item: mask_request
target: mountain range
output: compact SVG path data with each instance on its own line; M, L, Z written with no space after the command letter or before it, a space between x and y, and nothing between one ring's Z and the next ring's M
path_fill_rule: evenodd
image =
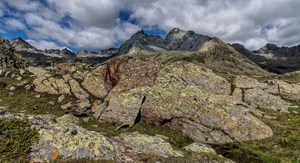
M112 48L106 49L96 52L91 52L87 50L80 50L75 53L66 48L62 49L48 49L42 50L38 49L21 38L16 38L9 41L10 45L14 48L17 55L31 63L32 65L47 66L52 66L67 61L78 61L96 64L102 63L115 56L126 55L147 54L149 58L163 52L168 54L164 56L172 55L177 55L180 57L184 56L188 59L196 59L200 60L204 59L207 65L210 62L222 59L240 60L241 58L245 62L253 66L253 62L262 68L270 72L277 73L285 73L300 70L300 45L292 47L279 47L273 44L268 43L263 47L258 50L252 51L249 50L240 44L228 44L229 46L225 45L225 43L219 39L195 33L194 31L186 31L178 28L173 28L167 35L165 39L159 36L150 35L145 33L143 30L139 31L133 35L118 48ZM204 51L208 52L208 47L210 48L209 53L214 53L210 50L224 51L221 53L217 52L219 56L209 59L208 55L203 53ZM227 54L227 52L237 55L226 55L220 56L220 54ZM245 56L252 61L245 60L241 55ZM172 53L184 53L184 55L182 56ZM223 62L225 71L228 65Z

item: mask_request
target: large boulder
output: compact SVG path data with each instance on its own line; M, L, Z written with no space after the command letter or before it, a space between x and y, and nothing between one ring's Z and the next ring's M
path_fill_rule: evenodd
M279 97L268 93L262 90L258 89L248 89L250 90L246 90L244 94L244 101L252 106L257 107L264 109L267 109L277 111L288 112L289 103L286 102Z
M287 83L283 81L279 81L279 85L278 89L279 87L279 92L282 97L289 100L295 101L299 101L300 99L300 85L296 84L293 84Z
M89 95L80 85L76 80L72 79L70 81L69 79L69 84L71 88L71 91L76 98L81 99L86 99L90 96Z
M236 86L234 87L247 89L256 88L262 89L268 86L266 85L268 84L262 83L261 83L255 79L242 75L243 76L237 76L233 82L233 84Z
M82 116L87 115L89 108L90 110L91 105L88 99L81 99L83 100L79 100L75 102L70 102L61 106L61 109L65 110L66 113L70 113L76 116Z
M203 67L186 61L179 61L166 66L162 69L162 74L172 76L173 78L177 78L179 80L183 80L187 83L193 85L195 85L203 90L204 92L216 94L221 94L230 95L231 93L231 85L227 80L220 76L219 76L212 72L212 70Z
M51 77L48 78L44 76L37 77L39 78L34 79L33 84L35 85L35 89L34 90L38 92L42 92L50 94L65 94L70 95L70 86L62 79Z
M212 147L208 145L201 142L195 142L189 145L184 147L183 149L185 149L185 150L194 152L199 153L210 153L216 155L217 153Z
M179 131L198 141L215 144L220 144L238 141L261 139L273 136L272 130L264 123L246 111L249 109L247 105L233 97L226 95L216 95L204 92L201 87L189 84L173 75L169 74L165 71L161 71L153 87L138 88L132 91L143 93L146 97L146 99L142 106L141 114L145 119L158 125L165 125L171 128Z
M135 153L140 153L154 155L166 158L173 157L183 157L185 153L178 151L174 150L170 144L161 138L156 136L151 136L144 134L140 134L137 132L133 132L135 133L124 133L119 135L116 139L117 141L122 143L125 147L126 148L133 150L130 152Z
M157 76L157 74L160 68L160 66L157 62L151 61L146 61L135 59L127 60L129 59L123 58L117 58L119 59L115 59L108 63L107 68L107 72L108 72L107 76L108 80L107 81L107 85L110 85L111 88L113 88L105 99L108 100L113 96L119 94L123 92L126 92L134 88L146 86L152 86Z
M105 69L101 67L99 67L90 73L86 74L84 78L84 80L81 85L82 85L84 89L85 89L91 94L97 97L98 98L104 98L108 93L105 86L105 76L103 76Z
M288 112L289 103L285 101L278 96L276 96L266 92L266 91L258 89L247 89L249 90L245 90L244 97L244 101L254 107L258 107L263 109L267 109L271 110L276 111Z
M134 93L128 92L130 93L123 93L112 97L109 102L107 107L102 111L101 110L102 115L98 115L99 117L99 121L101 122L105 122L120 123L123 125L128 125L130 126L134 124L136 120L142 104L144 97L142 94L138 93ZM96 115L99 112L95 112Z

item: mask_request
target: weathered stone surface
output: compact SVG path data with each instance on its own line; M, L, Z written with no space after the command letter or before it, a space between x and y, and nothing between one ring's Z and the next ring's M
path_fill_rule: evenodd
M243 101L243 91L239 88L235 88L232 94L232 96L237 98L238 100Z
M90 96L89 95L86 91L84 91L76 80L72 79L70 81L69 79L69 84L71 88L71 91L76 98L81 99L86 99Z
M247 112L248 106L232 97L227 95L216 95L205 93L198 87L187 83L169 74L159 74L154 86L150 87L139 88L131 91L143 93L146 97L146 99L142 106L141 113L142 117L158 125L164 124L189 136L195 140L208 143L219 144L237 141L243 141L267 138L273 135L272 131L266 124Z
M182 152L174 150L170 144L164 140L158 137L146 135L144 134L140 134L137 132L133 132L135 133L124 133L120 135L115 139L120 142L126 147L131 149L133 153L137 153L150 154L166 158L173 157L183 157L184 155Z
M279 94L279 81L277 80L269 80L268 83L267 87L264 89L263 90L269 93L274 94Z
M30 154L32 160L39 160L49 162L53 161L53 159L60 157L70 159L79 159L102 160L112 160L118 162L133 161L123 153L125 153L122 145L112 140L97 132L87 130L81 127L71 123L56 123L53 121L54 117L50 115L30 115L20 114L5 112L0 112L0 119L3 118L26 119L30 121L33 128L38 129L39 141L33 144L32 143Z
M183 148L184 149L188 151L190 151L200 153L209 153L214 154L216 155L217 153L212 147L208 145L201 142L195 142Z
M60 117L56 118L56 122L58 123L65 124L67 123L72 124L78 124L79 122L79 118L76 117L72 114L66 114Z
M33 74L37 77L47 76L45 75L50 73L46 70L40 67L33 67L31 66L27 68L28 71Z
M91 106L91 105L89 101L90 100L84 99L83 100L79 100L75 102L70 102L61 106L61 109L66 110L65 112L68 113L70 113L76 116L81 116L86 115L88 110Z
M252 106L261 108L266 109L277 111L288 112L289 103L286 102L279 97L274 95L272 95L262 90L258 89L249 89L245 91L244 97L244 101Z
M130 126L134 124L136 120L142 104L144 97L142 94L138 93L134 93L128 92L130 93L123 93L112 97L109 102L107 107L102 113L102 114L99 119L100 122L109 122L120 123L123 125L128 125Z
M90 73L85 76L84 80L81 85L91 94L99 98L104 98L108 93L108 92L105 87L105 83L104 82L105 78L104 78L99 75L95 73Z
M233 84L236 86L234 87L241 88L247 88L245 89L253 88L257 88L262 89L268 86L266 85L268 84L262 83L261 83L255 79L245 76L237 76L234 81Z
M76 66L74 64L68 63L62 63L58 65L57 65L55 70L58 71L56 72L62 75L67 74L71 74L77 70Z
M161 71L162 74L169 75L179 80L183 80L187 83L193 85L195 85L200 88L205 92L209 93L218 94L230 95L231 93L231 85L227 80L220 76L219 76L212 72L212 70L203 67L186 61L181 61L170 64L164 67Z
M50 94L65 94L70 95L70 88L68 84L62 79L60 79L52 77L48 78L44 76L42 76L35 79L34 78L33 84L35 85L35 89L34 90L38 92L44 92Z
M151 61L135 60L133 59L131 60L119 58L115 59L108 63L107 68L107 73L108 71L107 78L108 78L107 82L106 82L108 86L106 87L110 87L113 88L110 92L106 98L106 100L108 100L113 96L130 90L137 87L148 86L152 86L157 76L157 74L160 68L160 66L157 62Z
M58 103L64 102L62 101L66 98L64 97L66 96L63 95L59 96L58 101Z
M299 101L300 99L300 85L296 84L290 84L283 81L279 81L279 92L282 97L289 100L295 101Z

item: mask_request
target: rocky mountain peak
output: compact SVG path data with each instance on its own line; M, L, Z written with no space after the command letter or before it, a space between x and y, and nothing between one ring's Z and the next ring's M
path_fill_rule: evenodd
M11 40L10 39L10 43L17 51L28 50L37 50L36 48L21 38L19 37L20 38L15 38Z

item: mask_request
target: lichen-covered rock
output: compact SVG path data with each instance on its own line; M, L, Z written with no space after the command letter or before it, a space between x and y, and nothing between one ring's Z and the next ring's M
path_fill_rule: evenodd
M262 139L272 136L273 132L266 124L247 112L247 105L233 97L226 95L216 95L203 92L201 88L189 84L184 81L170 75L160 74L157 78L154 86L150 87L138 88L132 91L143 93L146 97L146 99L142 106L141 115L147 120L159 125L163 124L171 128L179 131L198 141L215 144L230 143L228 142Z
M232 94L232 96L237 98L238 100L243 101L243 91L239 88L235 88Z
M184 147L183 149L186 149L184 150L200 153L209 153L214 154L216 155L217 153L212 147L208 145L201 142L195 142L189 145Z
M184 155L182 152L174 150L170 144L161 138L155 136L151 136L144 134L140 134L137 132L133 132L135 133L124 133L119 135L116 139L116 141L120 142L126 147L124 148L129 148L132 150L133 154L136 153L150 154L166 158L173 157L183 157Z
M130 93L123 93L112 97L109 102L107 107L104 110L99 118L100 123L101 122L105 122L120 123L123 125L128 125L130 126L134 124L136 120L142 104L144 97L142 94L138 93L134 93L128 92Z
M70 88L68 84L62 79L60 79L52 77L46 78L48 77L42 76L35 79L34 78L33 84L35 85L35 89L33 89L37 92L44 92L50 94L65 94L70 95Z
M79 118L74 116L73 114L66 114L60 117L56 118L56 122L59 123L64 124L68 123L73 124L78 124L79 122Z
M96 74L95 74L90 73L85 76L84 80L81 85L91 94L99 98L104 98L108 93L108 92L105 87L104 78Z
M263 89L264 91L272 94L279 94L279 80L269 80L267 84L268 84L266 88Z
M219 76L212 72L212 70L203 67L186 61L180 61L173 63L164 67L161 71L160 73L165 75L169 75L179 80L183 80L187 83L193 85L195 85L200 88L205 92L209 93L218 94L230 95L231 91L231 85L227 80L220 76Z
M296 84L290 84L283 81L279 81L279 92L282 97L289 100L296 101L300 101L300 85Z
M81 99L87 99L89 96L89 94L81 88L80 84L76 81L76 80L73 79L69 80L69 84L71 88L71 91L76 98Z
M266 85L268 84L262 83L261 83L255 79L245 76L241 75L243 76L237 76L233 82L233 85L234 83L235 87L240 88L247 88L245 89L256 88L262 89L268 86Z
M258 89L248 89L250 90L246 90L244 96L244 101L252 106L261 108L266 109L277 111L288 112L289 103L286 102L279 97L274 95L272 95L262 90Z
M106 83L107 83L109 89L109 87L113 88L110 92L106 98L106 100L109 100L112 96L117 95L121 93L126 92L136 87L151 86L153 85L161 65L156 62L152 61L135 60L133 59L130 60L121 58L117 58L109 62L107 66L107 73L108 71L107 77L108 79Z
M65 112L68 113L70 113L76 116L80 116L87 115L87 113L89 109L91 106L91 105L88 99L82 99L84 100L79 100L75 102L70 102L61 106L61 109L66 110Z
M40 67L33 67L31 66L27 68L28 71L33 74L37 77L49 76L49 72L46 70Z
M45 160L52 160L59 156L64 158L81 159L85 158L95 160L115 160L116 154L116 148L117 144L113 141L107 138L101 134L93 131L89 131L78 126L73 125L59 124L48 125L48 128L43 128L39 130L39 142L33 145L31 155L34 158L39 158ZM54 155L58 155L55 158Z

